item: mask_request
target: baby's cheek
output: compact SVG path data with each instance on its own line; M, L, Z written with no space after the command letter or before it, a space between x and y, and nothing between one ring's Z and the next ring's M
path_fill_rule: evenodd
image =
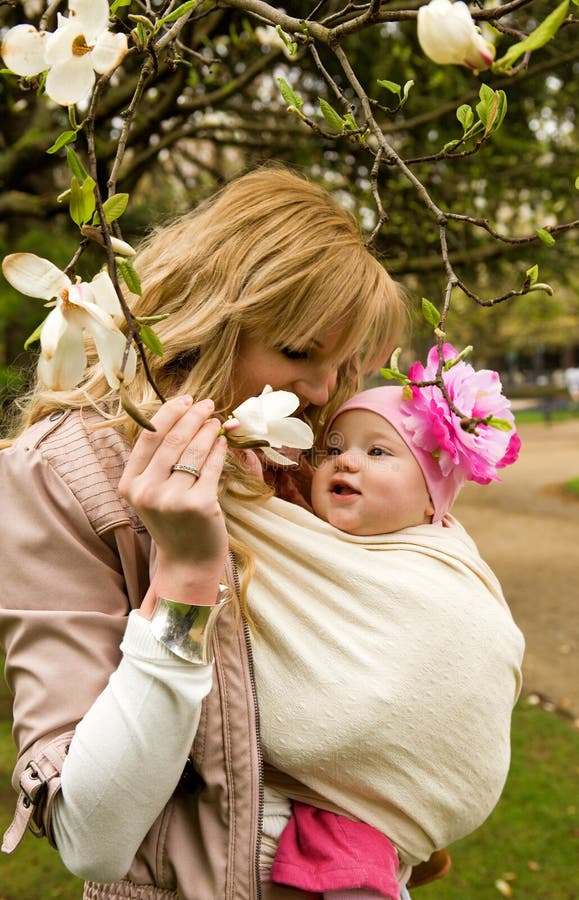
M326 466L323 464L315 470L314 470L311 487L311 502L314 513L319 514L319 510L324 489L327 483L327 479Z

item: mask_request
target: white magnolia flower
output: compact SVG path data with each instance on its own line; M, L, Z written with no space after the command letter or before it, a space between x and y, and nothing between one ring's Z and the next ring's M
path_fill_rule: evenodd
M296 465L295 461L291 460L271 448L284 446L305 449L312 447L314 436L311 428L303 421L294 417L289 418L299 405L299 399L294 393L286 391L273 391L270 385L266 385L259 396L250 398L233 410L233 419L228 420L225 426L227 431L233 431L234 437L246 440L266 440L270 446L263 447L263 453L275 462Z
M109 11L108 0L69 0L69 18L58 15L58 29L54 33L40 32L28 25L17 25L8 32L2 45L2 55L6 66L17 74L30 76L38 74L48 69L45 87L46 94L57 103L66 106L73 105L84 99L93 87L96 73L103 74L111 72L123 59L128 49L126 35L113 33L107 30Z
M488 68L494 60L495 48L484 39L473 20L467 4L459 0L453 3L448 0L432 0L418 10L418 39L423 52L436 63L464 65L472 69L479 70Z
M25 295L50 301L47 305L54 307L44 322L40 336L41 354L38 366L39 377L51 390L65 390L75 387L82 379L86 365L83 328L91 334L107 381L112 388L119 388L119 374L126 346L126 338L119 329L118 324L124 317L113 285L107 273L102 272L96 275L90 283L73 283L65 274L49 261L30 253L15 253L6 257L2 264L3 273L11 285ZM136 353L131 346L123 378L125 383L129 383L135 375Z
M19 76L26 76L30 77L38 74L48 69L45 57L46 41L49 36L48 32L38 30L32 25L22 24L14 27L8 31L2 43L1 54L6 67Z

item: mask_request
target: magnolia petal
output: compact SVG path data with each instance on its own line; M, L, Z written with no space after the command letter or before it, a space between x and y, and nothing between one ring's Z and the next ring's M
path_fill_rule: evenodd
M101 272L94 277L88 286L93 296L94 301L98 307L112 316L116 324L119 324L124 318L120 302L113 284L107 272Z
M279 453L271 447L265 447L261 449L264 455L273 462L279 464L287 466L297 466L299 463L286 457Z
M292 392L279 390L277 391L263 392L259 399L261 400L263 410L266 421L271 421L283 418L290 415L299 407L299 399L297 395Z
M468 7L462 0L452 4L449 0L433 0L429 3L418 10L417 28L418 39L423 52L437 64L459 64L479 69L488 67L492 63L494 56L494 48L482 37L473 20Z
M8 31L2 43L1 54L6 67L20 76L34 76L45 70L48 66L45 57L45 52L47 32L39 31L31 25L23 24L14 27Z
M75 20L81 23L86 37L89 42L93 43L107 27L109 19L109 5L107 0L69 0L69 4L70 18Z
M111 331L105 328L94 319L87 327L95 343L98 356L108 383L114 389L118 388L120 384L118 376L120 372L127 342L125 336L117 329ZM136 355L132 345L129 350L126 369L123 375L124 384L128 384L133 379L136 368Z
M468 66L478 70L489 67L493 63L495 55L495 47L484 39L483 35L477 34L473 39L465 55L465 64Z
M93 301L91 286L85 283L73 286L69 294L70 305L67 310L63 310L65 317L74 316L76 321L81 324L83 328L91 329L94 324L108 332L117 332L118 328L112 316Z
M262 436L267 434L267 425L263 412L261 401L261 397L251 397L245 401L233 410L233 415L238 424L236 429L236 433L245 435Z
M269 423L267 438L272 446L277 447L287 446L296 448L307 449L312 446L314 439L313 433L309 425L303 421L297 418L286 418Z
M53 67L48 73L45 88L46 94L55 102L64 106L71 106L83 100L91 90L94 84L95 76L90 60L90 54L80 57L75 57Z
M17 290L24 295L45 300L50 300L60 295L62 291L70 288L71 282L69 278L51 262L32 253L13 253L4 258L2 265L2 270L8 282Z
M94 70L100 74L105 74L111 71L121 63L128 50L127 35L120 33L116 34L109 31L104 31L99 37L90 55L91 63Z
M75 387L82 379L86 364L86 357L81 328L73 321L67 320L61 313L59 308L55 308L46 319L40 336L41 354L38 365L38 374L41 381L53 390L66 390Z
M68 328L68 324L59 307L55 307L50 313L45 320L40 337L40 342L43 355L48 359L51 359L56 351L58 343Z
M83 36L83 30L81 24L69 19L64 19L64 25L49 35L46 44L46 60L49 67L57 66L73 58L74 42ZM74 57L77 59L83 58L81 57Z

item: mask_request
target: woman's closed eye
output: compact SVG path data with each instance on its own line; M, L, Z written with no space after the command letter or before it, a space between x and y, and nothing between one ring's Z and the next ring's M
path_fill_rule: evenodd
M284 347L279 351L287 358L293 360L304 360L308 359L310 354L308 350L301 350L295 349L288 347Z

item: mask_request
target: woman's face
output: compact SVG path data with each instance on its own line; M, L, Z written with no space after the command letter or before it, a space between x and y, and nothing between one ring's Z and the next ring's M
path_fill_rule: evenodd
M336 328L322 333L304 350L287 347L271 347L266 341L242 335L233 372L233 380L235 387L233 408L249 397L259 395L267 383L275 390L290 390L300 398L299 414L308 406L322 406L327 403L336 386L338 366L345 360L336 356L336 349L342 336L341 330Z

